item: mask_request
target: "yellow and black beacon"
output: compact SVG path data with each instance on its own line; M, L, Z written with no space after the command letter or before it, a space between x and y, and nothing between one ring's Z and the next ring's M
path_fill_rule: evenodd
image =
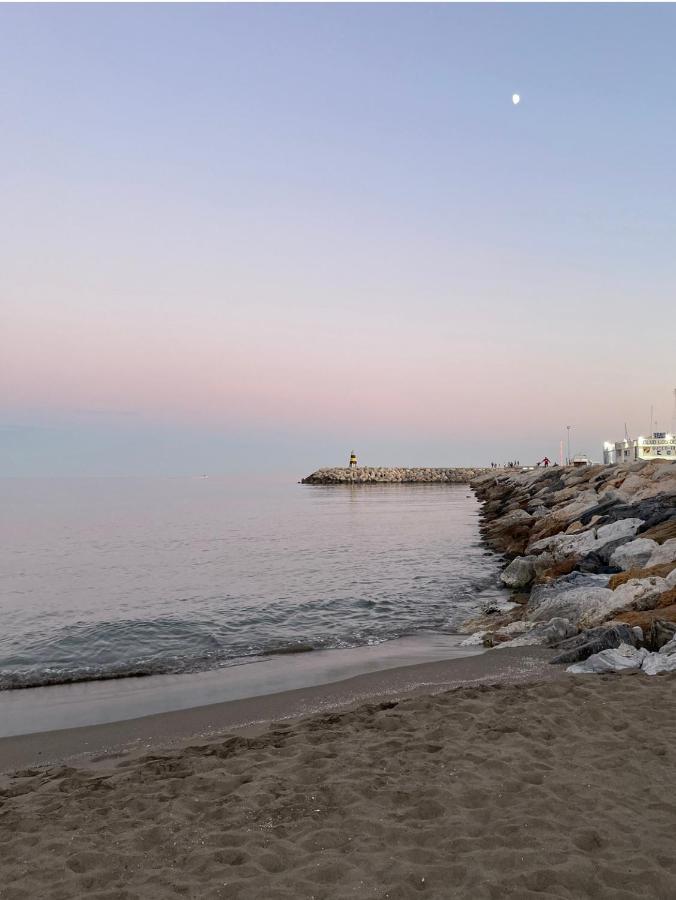
M350 455L349 466L350 469L356 469L357 465L357 458L353 450Z

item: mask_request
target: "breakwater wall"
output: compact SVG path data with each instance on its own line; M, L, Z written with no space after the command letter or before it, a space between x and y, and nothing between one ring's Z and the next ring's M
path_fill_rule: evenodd
M618 650L621 668L628 658L649 674L676 669L676 463L647 461L608 466L566 467L478 476L471 484L482 504L482 533L487 544L506 558L500 581L512 591L516 606L508 613L489 611L469 626L476 629L474 637L489 646L543 645L559 651L552 661L592 666L582 671L601 671L597 653ZM667 662L668 653L657 654L668 642L675 655Z
M337 485L342 484L384 484L409 483L432 484L445 483L468 484L479 476L495 470L483 467L455 468L430 468L374 467L336 467L320 469L301 480L303 484Z

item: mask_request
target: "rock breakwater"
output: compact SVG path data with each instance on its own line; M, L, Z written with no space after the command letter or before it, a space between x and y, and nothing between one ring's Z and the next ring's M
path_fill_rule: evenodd
M573 663L572 672L619 670L634 667L650 674L676 670L676 463L659 461L644 461L622 465L540 469L524 472L490 472L473 479L472 486L482 503L482 533L489 547L505 555L506 565L500 580L513 591L518 605L508 614L487 615L469 625L477 629L472 639L494 646L546 645L560 650L553 661Z
M417 468L395 467L336 467L320 469L302 479L302 484L321 484L325 485L336 484L431 483L448 483L467 484L485 473L496 471L483 467L455 468Z

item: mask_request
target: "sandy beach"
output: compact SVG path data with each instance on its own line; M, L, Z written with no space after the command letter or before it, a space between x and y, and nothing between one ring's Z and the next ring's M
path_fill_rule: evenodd
M408 698L385 697L351 707L207 737L160 750L167 716L125 724L158 744L149 752L99 754L85 764L29 768L4 779L0 803L0 898L158 898L170 896L241 898L575 897L672 898L676 881L676 852L672 835L676 811L671 788L676 778L676 711L672 703L675 676L564 677L557 666L550 681L542 681L534 664L525 684L487 679L431 695L418 686ZM32 735L28 745L2 741L6 764L12 747L26 759L38 744L50 748L50 735ZM94 729L77 729L61 738L60 752L96 737ZM515 669L502 653L437 665L475 667L490 658ZM277 712L293 712L288 696L277 704ZM344 686L343 703L361 695ZM171 714L175 726L186 711Z

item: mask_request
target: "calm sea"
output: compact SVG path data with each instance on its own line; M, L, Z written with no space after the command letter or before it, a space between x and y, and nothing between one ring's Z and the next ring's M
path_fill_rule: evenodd
M367 645L429 630L452 632L484 604L507 599L497 584L498 559L479 544L477 503L467 486L409 485L342 487L301 486L290 480L209 478L175 479L80 479L0 480L2 594L0 598L0 689L143 674L192 672L226 666L272 652Z

